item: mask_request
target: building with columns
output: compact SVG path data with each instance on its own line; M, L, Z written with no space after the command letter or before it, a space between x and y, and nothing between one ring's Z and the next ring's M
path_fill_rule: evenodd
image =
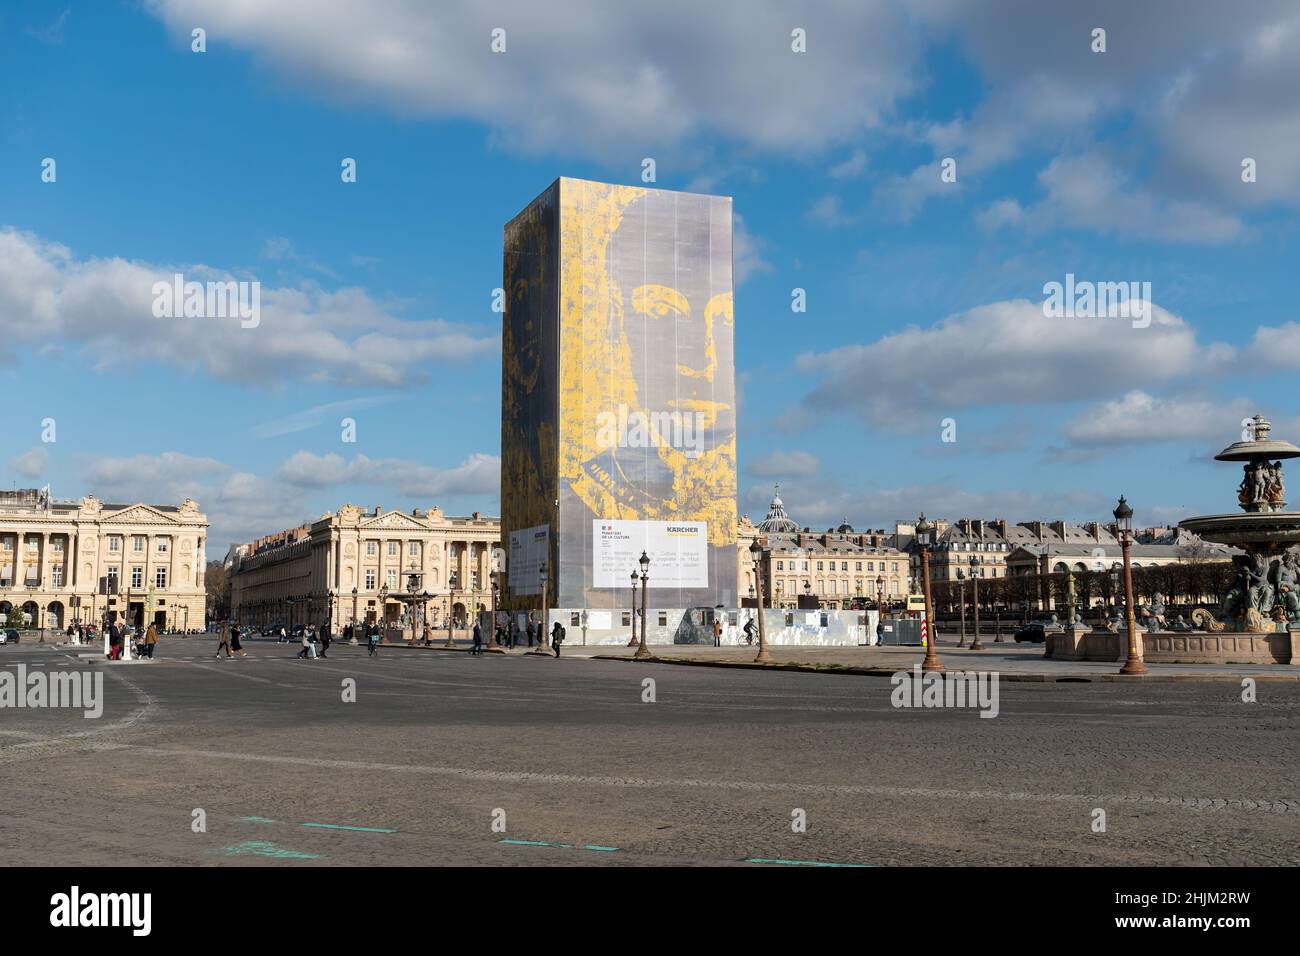
M11 610L18 609L33 627L65 628L70 621L99 624L107 620L130 622L139 628L153 622L166 631L200 630L205 626L206 598L204 579L207 518L188 497L180 505L106 504L90 494L79 500L52 500L48 488L0 492L0 619L7 619Z
M476 512L467 517L449 517L439 508L385 511L379 506L368 512L349 504L303 527L289 529L230 550L231 615L243 624L255 626L308 623L318 626L328 623L335 633L350 622L385 622L391 626L445 626L449 618L463 624L475 608L492 608L500 538L500 521Z

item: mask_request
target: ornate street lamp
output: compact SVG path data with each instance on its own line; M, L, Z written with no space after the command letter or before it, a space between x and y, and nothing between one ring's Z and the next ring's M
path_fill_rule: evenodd
M878 618L878 623L882 623L885 615L884 602L884 581L883 576L878 575L875 580L876 587Z
M631 634L629 642L627 646L630 647L637 645L637 628L636 624L637 608L637 590L639 578L637 573L634 569L630 575L631 597Z
M548 614L548 602L547 597L548 575L547 565L543 563L539 569L539 578L541 589L541 600L539 646L540 650L546 650L549 645L549 636L547 632Z
M650 565L650 559L644 550L638 561L641 569L641 601L642 619L640 631L640 642L637 650L634 655L634 659L646 659L651 656L646 643L649 621L647 610L648 569Z
M765 636L763 580L761 565L763 549L756 538L749 549L754 563L758 610L759 636L759 650L754 662L765 663L771 663L771 658L767 648Z
M387 600L389 592L386 581L381 587L379 593L381 617L381 628L380 643L387 643L388 629L388 619Z
M492 603L489 614L489 627L491 627L493 634L493 640L496 640L496 616L499 597L499 584L494 577L491 587L491 591Z
M448 590L447 617L448 636L446 646L448 649L454 647L453 619L453 598L458 579L456 571L450 571L448 579Z
M970 574L973 585L973 595L974 639L969 649L973 651L983 650L984 646L980 640L979 578L979 563L975 555L971 555L969 560Z
M358 643L356 632L357 623L358 607L359 590L356 586L352 589L353 605L353 612L351 621L352 629L352 636L349 643L355 647Z
M937 653L937 636L935 632L932 606L929 563L930 547L934 543L933 528L922 512L916 526L916 539L921 551L921 561L927 637L925 657L922 664L922 671L941 671L945 669Z
M1142 676L1148 672L1139 652L1135 618L1130 557L1132 538L1131 520L1133 515L1132 509L1121 494L1117 507L1113 512L1121 542L1125 588L1128 643L1128 657L1119 673L1130 676Z
M966 613L964 596L965 574L961 568L956 569L956 575L959 587L960 627L959 648L964 647L966 636Z

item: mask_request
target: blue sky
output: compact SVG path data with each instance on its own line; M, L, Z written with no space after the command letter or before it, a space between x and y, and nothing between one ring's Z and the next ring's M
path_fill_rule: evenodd
M1300 163L1300 10L1264 0L1242 12L1207 3L1091 4L1085 13L1033 3L661 3L623 10L592 3L333 3L141 2L33 3L0 16L0 316L9 421L5 477L12 487L49 484L59 497L201 502L213 525L210 553L342 505L498 511L499 316L489 306L501 278L501 226L559 174L639 184L643 157L655 158L658 187L732 195L738 217L736 318L741 511L759 518L777 480L791 515L807 525L885 526L915 516L1104 519L1122 491L1150 523L1231 508L1236 474L1207 458L1239 435L1241 417L1263 411L1281 437L1300 438L1294 383L1300 364L1300 323L1294 296ZM198 269L263 284L263 322L256 330L218 319L152 319L148 279ZM1098 282L1150 282L1154 321L1143 330L1120 318L1052 319L1042 314L1043 286L1068 274ZM340 182L342 158L357 159L358 182ZM806 289L808 312L791 312L791 289ZM341 418L357 420L357 442L341 442ZM207 30L207 53L190 51L194 26ZM489 50L494 27L506 29L506 53ZM790 50L792 29L806 30L807 53ZM955 159L957 182L941 181L940 162ZM1091 51L1093 28L1106 29L1106 52ZM56 159L57 181L41 182L44 158ZM1241 181L1244 157L1256 160L1256 182ZM956 420L956 442L941 441L943 419ZM55 419L57 441L41 441L45 418Z

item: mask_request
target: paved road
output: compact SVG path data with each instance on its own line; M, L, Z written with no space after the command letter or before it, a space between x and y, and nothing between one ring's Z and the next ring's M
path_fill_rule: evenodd
M297 661L292 647L253 642L245 659L213 661L211 640L166 640L157 662L106 666L79 661L75 649L0 646L0 668L86 669L105 674L106 711L97 721L68 710L0 709L0 865L62 864L285 865L444 864L739 864L751 858L865 864L1300 864L1300 686L1260 683L1258 703L1243 704L1235 684L1003 684L998 718L982 720L975 711L894 709L888 679L516 656L396 651L368 659L363 649L334 646L328 660ZM1106 810L1107 832L1092 833L1093 809ZM645 677L655 678L656 702L641 701ZM807 832L791 832L794 810L806 811ZM342 701L344 679L356 681L356 702ZM206 832L193 832L194 810L204 810Z

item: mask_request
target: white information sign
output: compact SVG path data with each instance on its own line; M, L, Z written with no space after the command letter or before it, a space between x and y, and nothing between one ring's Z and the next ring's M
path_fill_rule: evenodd
M543 525L510 532L507 583L511 593L517 595L541 594L540 569L546 561L549 548L549 525Z
M643 550L650 559L648 586L652 588L708 588L707 541L707 523L696 521L673 522L593 519L593 585L597 588L626 588L631 571L639 568L639 560Z

